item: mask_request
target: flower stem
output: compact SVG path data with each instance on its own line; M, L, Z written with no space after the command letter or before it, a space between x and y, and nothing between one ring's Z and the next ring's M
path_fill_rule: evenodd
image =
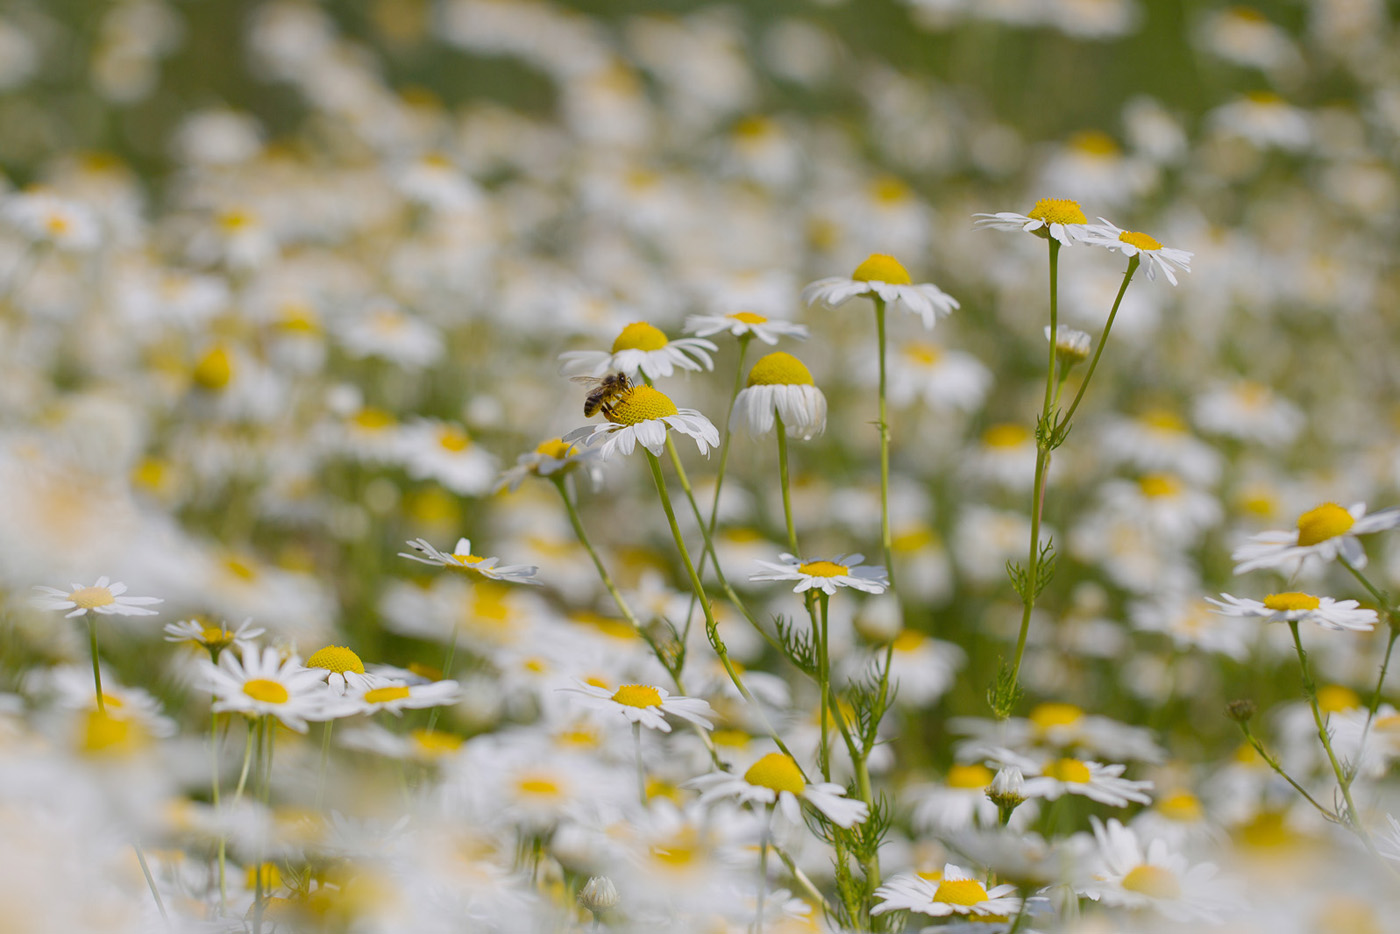
M1347 808L1347 825L1369 844L1369 839L1362 825L1350 791L1350 783L1334 752L1329 734L1317 699L1316 688L1302 643L1297 619L1288 622L1300 664L1305 692L1317 729L1318 735L1337 779Z
M887 348L885 315L886 302L877 295L873 295L878 345L879 376L878 387L878 426L880 438L881 496L881 531L884 562L889 582L889 591L894 592L896 588L892 552L892 534L889 514L890 432L887 410Z
M96 706L98 711L105 714L105 708L100 671L98 643L95 622L91 613L86 615L90 639L90 651L92 663L95 687Z
M328 765L334 720L327 720L323 725L323 735L320 755L318 784L315 802L315 810L319 812L323 806Z
M640 803L645 808L647 804L647 797L645 771L642 755L641 734L641 722L633 722L632 727L636 765L637 786Z
M771 825L774 806L769 804L764 810L764 818L760 842L759 865L759 877L754 926L754 934L762 934L766 893L769 840L771 833Z
M1058 422L1062 425L1067 425L1076 410L1095 371L1126 290L1140 263L1140 257L1136 254L1130 258L1121 284L1099 339L1092 358L1074 398L1065 414Z
M823 779L830 782L830 755L828 741L828 695L831 691L830 685L828 633L828 618L829 596L823 591L818 598L820 623L817 635L817 658L818 668L817 677L820 697L819 742L819 753L818 760Z
M790 553L800 558L791 503L788 458L787 438L785 426L780 416L775 411L775 426L778 449L781 495Z
M162 919L168 930L169 926L169 919L162 899L157 888L138 837L134 838L132 844L146 882L152 895Z
M1246 739L1252 747L1269 766L1329 821L1334 822L1338 821L1337 815L1319 803L1315 798L1290 776L1286 773L1279 762L1267 752L1260 741L1255 737L1247 723L1241 722L1240 727Z
M442 669L442 678L450 678L460 630L459 626L454 620L452 631ZM431 732L434 728L439 716L441 707L434 707L430 713L427 722L426 729Z
M211 709L210 749L212 804L217 815L220 804L220 770L218 732L218 713ZM218 840L217 851L217 862L220 902L220 918L227 912L226 880L226 840L221 834Z
M736 369L735 379L726 413L721 441L720 455L709 519L705 526L707 545L701 556L697 570L703 576L707 556L715 556L708 543L712 539L717 522L719 504L722 486L725 476L732 434L730 427L730 419L738 393L742 390L744 379L744 362L748 345L752 338L752 333L739 336L739 353Z

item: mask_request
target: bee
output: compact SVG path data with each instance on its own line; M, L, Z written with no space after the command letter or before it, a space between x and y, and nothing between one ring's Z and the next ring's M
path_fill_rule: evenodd
M612 405L633 388L630 379L623 372L613 372L600 377L581 376L571 378L576 382L588 383L594 386L584 401L584 417L591 417L600 412L607 416L611 415Z

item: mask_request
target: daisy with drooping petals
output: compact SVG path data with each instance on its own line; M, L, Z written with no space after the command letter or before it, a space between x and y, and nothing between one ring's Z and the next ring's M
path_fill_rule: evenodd
M865 821L869 813L866 803L847 799L843 786L829 782L808 784L792 757L774 751L760 758L740 776L725 772L714 772L691 780L685 785L701 790L700 802L707 803L719 799L734 798L742 802L776 807L792 825L801 825L800 800L808 803L839 827L848 828Z
M1152 908L1173 921L1219 921L1220 912L1230 904L1211 884L1218 870L1210 862L1191 866L1185 856L1172 852L1165 840L1156 839L1144 846L1135 833L1114 818L1104 823L1096 816L1090 816L1097 848L1098 867L1083 893L1096 901L1128 908Z
M828 308L834 308L857 296L872 295L891 305L898 304L920 317L926 329L932 329L938 317L945 316L961 304L932 283L915 284L904 266L894 257L884 254L873 254L860 264L849 278L831 277L818 280L808 285L802 292L802 300L809 305L819 303Z
M775 416L790 433L807 440L823 431L826 423L827 403L825 396L816 386L809 370L795 357L783 352L775 352L762 357L751 370L746 387L737 394L730 420L730 429L756 436L766 435L775 429Z
M714 369L710 354L718 349L714 343L699 337L683 338L672 341L661 330L646 322L634 322L627 325L614 341L611 352L595 351L569 351L560 355L565 375L599 376L612 371L620 371L635 379L639 373L650 379L672 376L677 368L696 371Z
M663 688L642 684L623 684L615 692L580 681L578 686L558 689L574 695L580 704L591 709L607 711L624 717L627 721L664 732L670 732L671 727L663 715L671 714L706 729L713 729L713 723L709 718L714 712L708 703L702 699L671 695Z
M435 566L474 573L490 579L530 584L539 584L535 577L538 568L534 566L516 565L497 565L498 557L479 557L470 553L471 544L467 538L459 538L452 553L443 553L423 539L410 540L408 544L423 556L399 552L400 557Z
M337 695L343 695L349 690L360 689L373 686L375 679L366 674L364 664L358 655L347 647L328 645L309 656L304 663L307 668L324 672L323 677L332 691Z
M1378 613L1374 610L1361 608L1356 600L1338 600L1328 597L1319 597L1300 592L1285 592L1267 595L1262 602L1223 593L1220 600L1207 597L1207 601L1218 608L1216 612L1226 616L1262 618L1267 622L1310 622L1326 629L1350 631L1371 631L1378 622Z
M1052 238L1066 246L1076 242L1085 242L1089 236L1089 223L1078 202L1068 199L1043 198L1038 200L1029 214L1024 215L1012 212L1004 212L976 214L976 227L1006 230L1022 230L1043 238Z
M337 711L337 715L342 716L356 713L373 714L385 711L400 715L404 709L421 709L455 704L462 697L459 683L454 680L441 680L423 684L364 682L357 686L352 686L343 697L343 705Z
M1354 503L1348 509L1330 501L1301 514L1293 531L1265 531L1252 536L1230 556L1237 562L1233 573L1238 574L1261 568L1286 569L1293 574L1308 557L1326 562L1340 557L1359 569L1367 564L1366 554L1356 536L1394 528L1400 525L1400 507L1392 507L1367 515L1364 503Z
M201 620L195 619L184 620L177 623L168 624L162 629L166 634L165 641L174 642L192 642L201 645L217 658L218 653L227 647L236 646L241 650L253 647L255 639L264 633L265 629L261 627L252 627L250 617L231 630L225 626L206 626Z
M541 442L534 450L519 455L515 465L502 473L492 492L498 492L503 489L515 490L531 475L549 479L580 467L585 469L595 489L600 485L602 474L599 451L568 443L558 437Z
M155 615L158 611L145 608L149 605L164 602L161 598L124 596L127 587L124 583L111 581L107 576L98 578L95 584L87 586L74 583L69 591L45 586L35 586L35 590L41 593L33 598L33 605L40 609L59 610L72 610L64 615L68 618L80 616L90 612L102 615Z
M756 337L765 344L776 345L780 337L790 337L804 341L809 334L806 326L783 320L769 318L751 311L740 311L726 315L692 315L686 318L684 332L703 338L725 332L737 337Z
M899 874L874 891L875 898L884 899L870 911L872 916L902 910L938 917L954 915L969 915L989 921L1008 919L1021 911L1022 899L1014 894L1017 890L1016 885L1004 884L988 890L964 869L950 863L932 878L919 874Z
M848 587L872 594L884 593L888 586L887 572L883 567L861 565L864 556L860 554L839 555L829 560L824 559L805 562L790 554L784 553L779 555L780 563L761 561L755 562L768 570L764 573L749 576L751 581L798 581L793 593L801 593L813 588L820 589L829 596L834 595L838 587Z
M695 409L678 409L669 397L648 385L635 385L610 406L603 423L587 425L565 435L563 441L567 443L581 443L588 447L601 444L601 458L606 460L615 450L629 456L639 443L654 455L659 455L664 447L668 430L673 429L694 439L703 455L719 444L719 430L703 415Z
M1123 230L1100 216L1101 225L1090 225L1085 242L1118 251L1130 258L1137 256L1145 265L1148 278L1154 279L1159 268L1172 285L1178 285L1174 269L1189 273L1193 252L1165 247L1153 237L1144 233Z
M251 717L273 715L289 728L305 733L308 729L307 721L328 719L336 715L328 712L327 701L333 697L322 684L324 672L305 668L295 656L282 659L276 649L249 647L242 652L241 659L231 652L223 654L217 664L204 660L200 662L204 685L215 697L213 712L235 711Z

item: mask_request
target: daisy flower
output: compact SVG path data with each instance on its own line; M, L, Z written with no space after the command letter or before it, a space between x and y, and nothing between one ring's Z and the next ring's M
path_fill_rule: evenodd
M34 589L41 592L32 601L37 608L52 610L72 610L65 614L66 618L80 616L90 612L102 615L125 615L129 616L154 615L159 611L144 608L148 605L164 602L161 598L124 596L127 588L124 583L111 581L107 576L98 578L95 584L88 586L74 583L69 591L38 585Z
M920 398L932 409L971 412L980 406L993 380L991 371L971 354L923 341L907 341L894 348L889 361L888 386L887 394L890 404L899 407L910 405ZM870 364L862 375L871 385L878 381L878 366ZM862 359L874 360L873 352Z
M1044 238L1053 238L1067 247L1075 242L1086 242L1090 234L1088 220L1077 201L1066 199L1044 198L1037 201L1032 210L1024 215L1012 212L1004 212L975 214L976 227L1006 230L1022 230Z
M1395 862L1400 863L1400 822L1393 816L1386 814L1388 829L1381 831L1378 835L1377 849L1384 858Z
M1238 598L1226 593L1221 594L1222 599L1206 598L1208 602L1218 608L1216 612L1226 616L1262 618L1267 622L1309 622L1327 629L1351 631L1371 631L1378 621L1378 611L1360 608L1357 600L1338 601L1328 597L1319 597L1300 592L1284 592L1267 595L1262 602L1245 598Z
M723 332L727 332L736 337L755 337L767 345L776 345L780 337L791 337L804 341L808 336L808 329L803 325L779 319L771 319L751 311L740 311L727 315L692 315L686 318L684 332L703 338Z
M1093 346L1093 338L1088 332L1058 324L1052 337L1052 328L1048 324L1043 329L1047 341L1053 340L1056 345L1056 355L1062 366L1068 368L1087 360L1091 354Z
M328 645L309 656L304 663L307 668L324 672L323 677L332 691L338 695L344 695L348 689L360 689L372 686L374 679L366 674L364 664L358 655L347 647Z
M481 557L471 554L470 540L460 537L453 552L449 554L441 552L423 539L410 540L406 543L422 556L402 552L397 555L425 564L474 573L489 579L531 584L539 584L535 577L538 568L534 566L516 565L497 565L498 557Z
M222 654L217 664L206 660L200 662L205 687L215 695L214 712L236 711L251 717L273 715L290 728L303 733L307 731L307 721L329 719L327 708L328 693L323 684L324 672L305 668L295 656L283 660L276 649L248 647L241 653L241 660L231 652Z
M762 357L750 371L746 387L737 394L730 420L730 429L759 437L770 433L775 428L775 415L783 421L784 429L806 441L825 430L827 402L823 393L815 385L809 370L795 357L783 352L775 352Z
M881 902L871 909L872 916L902 910L938 917L954 915L969 915L988 920L1005 920L1019 913L1022 906L1022 899L1014 894L1017 890L1016 885L1004 884L988 890L964 869L949 862L940 873L933 873L931 879L922 874L899 874L878 888L874 894Z
M642 684L623 684L614 692L580 681L578 686L558 689L578 696L578 702L587 708L607 711L624 717L627 721L664 732L670 732L671 727L663 715L670 714L711 730L714 725L709 718L714 712L704 699L670 695L664 688Z
M1150 804L1152 799L1147 793L1153 786L1153 782L1129 780L1121 777L1127 766L1121 764L1107 764L1067 757L1050 760L1042 765L1028 758L1004 749L996 751L992 758L999 767L1006 766L1020 769L1025 776L1024 793L1028 798L1042 798L1053 801L1065 794L1080 795L1113 807L1124 807L1131 802Z
M1355 536L1400 527L1400 507L1392 507L1367 515L1364 503L1355 503L1346 509L1330 501L1301 514L1298 519L1296 530L1266 531L1252 536L1230 556L1237 562L1233 573L1238 574L1261 568L1285 569L1291 567L1293 573L1308 557L1329 561L1340 556L1358 569L1367 563L1366 553Z
M1135 833L1113 818L1106 824L1091 815L1099 865L1092 879L1083 892L1096 901L1128 908L1152 908L1173 921L1219 921L1219 912L1229 904L1210 884L1218 871L1213 864L1203 863L1192 867L1185 857L1171 851L1165 840L1156 839L1144 846Z
M356 713L373 714L386 711L399 715L406 709L418 709L455 704L461 699L460 684L454 680L442 680L425 684L387 683L365 682L349 688L343 697L344 705L337 710L337 715L344 716Z
M829 560L823 559L805 562L790 554L782 553L779 563L761 561L755 562L768 570L764 573L749 576L751 581L797 581L793 593L801 593L815 587L830 595L834 595L838 587L848 587L874 594L884 593L888 586L888 578L884 567L860 565L864 557L860 554L839 555Z
M1157 269L1161 271L1172 285L1178 284L1174 269L1189 273L1192 252L1163 246L1158 240L1144 233L1123 230L1100 216L1101 224L1089 227L1085 242L1118 251L1130 258L1137 255L1145 265L1148 278L1155 279Z
M165 641L174 642L192 642L200 645L215 655L227 647L236 646L243 651L254 646L254 640L266 631L263 627L252 627L250 617L231 630L223 626L207 626L199 619L191 619L169 624L162 628L166 634Z
M897 259L885 254L873 254L860 264L849 278L831 277L818 280L808 285L802 292L802 300L809 305L819 303L825 307L834 308L853 298L864 295L872 295L891 305L900 304L907 310L919 316L927 329L933 328L938 317L947 315L959 307L959 302L931 283L913 284L909 273Z
M612 371L620 371L635 379L639 373L651 380L672 376L677 368L696 371L714 369L710 354L718 349L713 342L697 337L669 340L661 330L646 322L634 322L627 325L614 341L611 352L593 351L570 351L560 355L565 375L599 376Z
M844 787L834 783L807 783L795 761L791 757L779 752L772 752L757 760L741 777L727 772L714 772L691 780L685 785L701 790L700 802L705 803L730 797L749 804L775 805L788 821L795 825L801 825L800 801L805 801L839 827L849 828L866 820L869 807L863 802L846 799Z
M552 438L541 443L533 450L519 455L515 465L502 473L492 492L508 489L513 492L530 476L548 478L569 472L580 467L585 469L596 490L601 480L600 451L568 443L559 438Z
M588 447L600 445L600 457L605 460L616 450L630 456L638 442L654 455L659 455L664 447L668 429L673 429L695 439L701 453L707 455L710 447L718 446L719 434L714 425L695 409L678 409L669 397L647 385L635 385L610 406L606 422L584 426L564 436L563 441L567 443L580 442Z

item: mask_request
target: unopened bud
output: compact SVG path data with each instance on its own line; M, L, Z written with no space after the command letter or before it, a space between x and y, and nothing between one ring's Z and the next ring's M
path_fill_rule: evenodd
M986 796L998 807L1003 825L1007 822L1012 812L1026 800L1023 774L1018 768L1004 767L999 770L986 790Z
M1252 719L1257 712L1257 705L1250 699L1238 699L1228 703L1226 708L1227 714L1232 720L1242 724Z
M594 876L589 878L580 891L577 897L580 905L596 915L611 909L619 903L620 896L613 882L605 876Z
M1057 357L1066 369L1084 361L1089 357L1092 347L1092 337L1084 331L1057 324L1055 339ZM1048 341L1051 336L1050 327L1046 325L1045 332Z

